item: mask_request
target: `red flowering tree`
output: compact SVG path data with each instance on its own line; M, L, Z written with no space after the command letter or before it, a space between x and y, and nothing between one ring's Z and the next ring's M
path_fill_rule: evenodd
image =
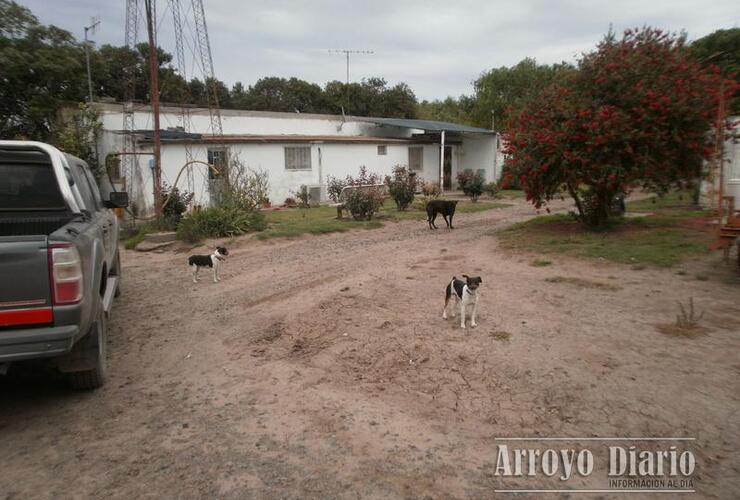
M620 41L610 34L599 44L596 51L583 56L576 71L565 79L547 88L524 109L506 135L509 171L508 176L516 176L530 201L539 208L552 199L566 193L574 199L581 220L590 227L604 226L609 217L613 200L637 187L659 193L688 184L700 177L703 160L709 158L714 150L710 131L716 120L720 93L729 98L736 92L735 80L724 80L717 69L703 67L688 51L684 38L650 28L626 31Z

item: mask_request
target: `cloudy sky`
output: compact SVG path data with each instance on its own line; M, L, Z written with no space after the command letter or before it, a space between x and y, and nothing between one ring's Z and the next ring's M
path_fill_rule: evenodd
M740 9L736 0L655 0L595 1L559 0L520 0L503 2L498 0L374 0L370 1L294 0L205 0L206 14L217 77L232 85L237 80L249 85L264 76L294 76L321 84L334 79L345 80L345 58L341 55L329 53L329 49L343 48L372 50L375 54L353 56L349 75L353 81L378 75L393 83L401 81L409 84L419 99L432 99L472 92L471 82L485 69L514 64L528 55L546 63L575 60L579 54L593 48L611 24L617 32L646 24L673 31L686 30L692 40L718 29L740 26ZM31 9L44 23L55 24L71 31L81 39L85 20L98 15L102 23L93 38L97 43L124 44L125 0L17 0ZM158 0L157 5L160 28L159 43L166 51L173 52L172 19L167 0ZM197 72L191 50L186 48L188 78ZM192 22L185 29L189 47L193 44ZM192 17L188 0L181 0L185 15ZM146 37L143 25L139 37Z

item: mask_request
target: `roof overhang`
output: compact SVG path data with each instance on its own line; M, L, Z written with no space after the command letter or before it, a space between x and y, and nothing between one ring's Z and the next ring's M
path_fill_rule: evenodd
M493 135L497 134L492 130L486 129L448 122L426 120L391 118L357 117L352 116L350 120L371 123L381 126L421 130L426 133L443 132L466 134L472 134Z
M253 143L261 144L274 143L316 143L371 144L417 144L436 143L432 138L402 138L367 136L310 135L292 134L265 135L259 134L240 134L212 135L165 131L162 131L161 140L163 144L220 144ZM153 131L140 131L137 131L141 142L148 143L153 141Z

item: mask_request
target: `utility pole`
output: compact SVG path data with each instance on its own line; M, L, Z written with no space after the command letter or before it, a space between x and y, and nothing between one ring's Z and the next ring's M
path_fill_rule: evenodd
M159 105L158 68L156 33L155 0L144 0L147 28L149 48L150 84L150 93L153 116L154 131L153 132L154 146L153 150L154 156L154 191L155 213L157 220L161 219L162 215L161 178L161 143L160 128Z
M87 74L89 97L89 102L93 102L93 94L91 74L90 55L90 44L92 43L88 38L88 33L94 34L98 25L101 23L98 17L92 17L90 26L84 26L84 40L86 60Z
M329 52L332 53L336 53L345 54L346 58L346 100L347 112L349 113L350 102L349 95L350 71L350 54L374 54L374 51L368 50L361 50L339 49L330 49Z

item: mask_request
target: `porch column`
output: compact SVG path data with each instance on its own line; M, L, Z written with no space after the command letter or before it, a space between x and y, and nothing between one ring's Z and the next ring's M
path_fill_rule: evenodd
M444 129L441 133L440 150L439 170L440 174L439 181L440 192L443 192L444 188L444 162L445 140L445 133Z

